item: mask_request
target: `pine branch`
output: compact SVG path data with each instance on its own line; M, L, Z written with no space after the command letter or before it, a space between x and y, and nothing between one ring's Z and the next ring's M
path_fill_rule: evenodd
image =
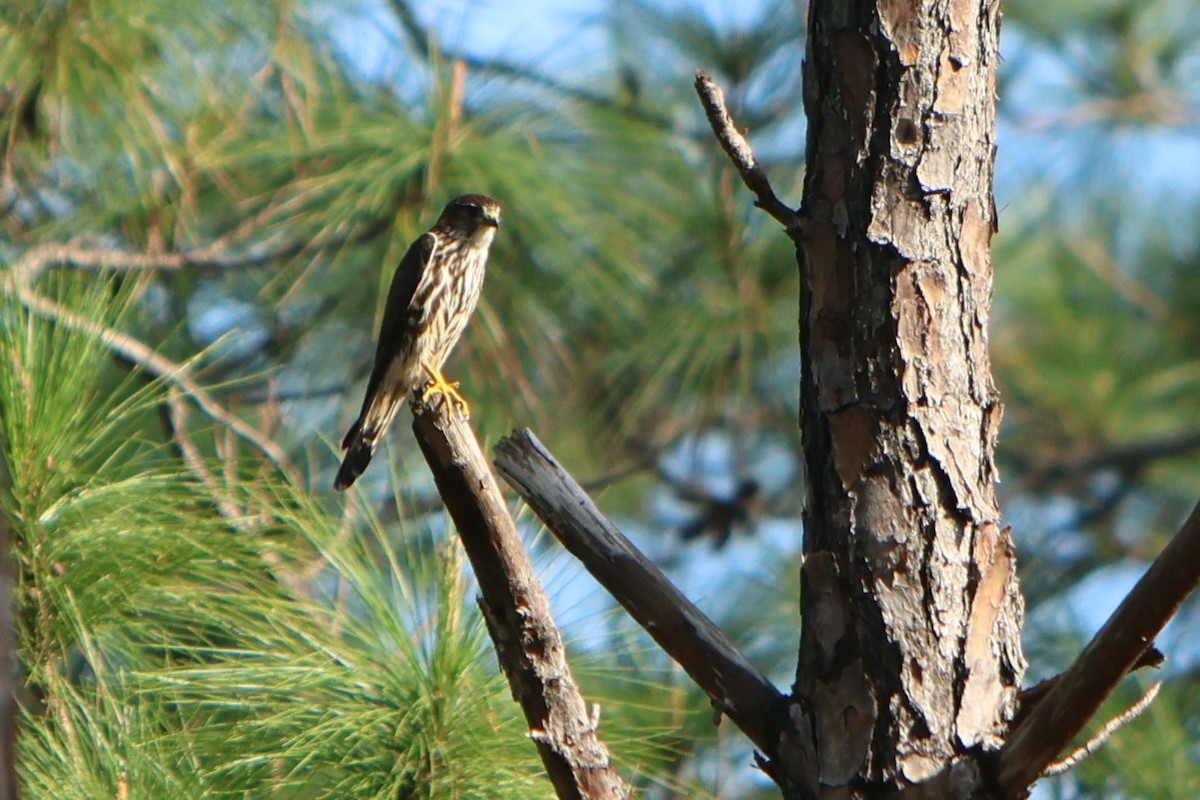
M1125 474L1133 474L1158 460L1190 456L1200 450L1200 431L1191 430L1138 441L1121 443L1102 443L1042 453L1034 458L1023 459L1016 453L1011 459L1029 471L1025 479L1029 486L1044 486L1048 483L1104 469L1113 469Z
M306 253L315 253L369 240L388 228L388 220L380 219L371 222L353 233L310 241L290 240L279 242L261 242L242 251L236 248L233 235L220 238L205 246L182 252L141 252L112 248L82 246L76 242L64 243L45 243L27 250L16 262L16 271L22 283L31 284L42 271L53 265L64 265L79 269L105 269L117 271L149 271L170 272L188 269L223 271L260 266Z
M522 706L533 740L560 799L613 800L627 797L627 791L611 764L609 753L597 733L597 716L590 713L571 675L562 638L551 616L549 602L536 577L495 478L467 421L441 401L430 407L413 402L414 432L476 575L482 596L480 602L495 649L516 701Z
M770 759L776 755L787 706L784 698L727 638L720 628L698 609L601 512L574 479L554 459L532 433L525 428L497 444L495 464L503 477L525 500L555 536L710 697L715 709L729 717Z
M38 294L20 280L15 280L12 287L21 303L33 314L53 321L67 328L96 337L115 353L182 391L210 418L224 425L276 464L296 486L303 485L300 474L282 450L269 436L245 422L223 406L190 376L187 366L173 361L157 353L138 339L80 315L57 303Z
M1199 502L1179 530L1105 624L1071 666L1059 678L1029 715L1014 728L1000 753L997 775L1005 797L1016 798L1025 796L1028 788L1082 729L1121 680L1137 663L1142 654L1200 581L1200 506Z

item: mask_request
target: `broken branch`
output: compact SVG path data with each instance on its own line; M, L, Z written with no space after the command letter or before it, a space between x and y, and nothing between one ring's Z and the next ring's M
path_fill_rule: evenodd
M791 233L798 225L798 214L778 198L771 187L768 177L756 160L751 146L736 126L727 108L723 92L704 71L697 71L694 85L716 138L738 171L744 183L756 197L755 205L762 209L779 222Z
M727 716L771 759L777 754L787 702L770 681L757 670L710 619L694 606L599 510L573 478L556 461L527 428L501 441L495 449L497 469L558 539L710 697L716 709Z
M495 478L466 419L448 411L449 403L438 402L432 407L413 402L413 429L473 568L480 587L482 607L489 632L515 700L522 706L533 740L560 799L613 800L627 797L626 789L610 763L609 754L571 674L562 637L551 616L549 602L536 577Z
M999 756L998 777L1005 797L1020 797L1084 726L1125 675L1129 672L1200 580L1200 504L1196 505L1183 525L1094 638L1027 717L1014 728Z
M1054 777L1069 771L1097 750L1119 729L1144 713L1157 696L1163 684L1161 680L1154 683L1136 703L1125 711L1110 720L1093 736L1084 744L1071 753L1067 758L1054 762L1045 769L1040 777Z

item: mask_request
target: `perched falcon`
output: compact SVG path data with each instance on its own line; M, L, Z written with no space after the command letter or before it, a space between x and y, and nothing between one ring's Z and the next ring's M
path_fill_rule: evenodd
M440 393L464 414L469 410L456 385L447 382L441 372L442 365L457 342L480 297L489 247L499 226L500 205L484 195L470 194L455 198L446 207L434 226L412 244L396 269L390 288L373 366L361 412L343 439L342 448L347 451L334 482L335 490L345 490L361 475L411 389L423 386L423 398Z

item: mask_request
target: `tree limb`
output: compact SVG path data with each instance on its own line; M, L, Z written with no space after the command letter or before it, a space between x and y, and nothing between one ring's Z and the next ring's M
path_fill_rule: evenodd
M204 460L187 430L187 408L184 394L173 384L167 387L167 419L182 459L189 470L212 497L220 516L240 531L245 532L250 528L246 513L220 485L212 471L205 465Z
M497 444L495 464L503 477L520 494L567 550L577 557L589 571L672 658L680 664L711 699L715 708L729 717L770 759L776 757L787 703L779 692L733 645L715 623L698 609L603 515L574 479L561 467L528 429L516 433Z
M1072 665L1066 670L1029 715L1012 731L999 755L997 774L1004 796L1010 798L1023 797L1029 787L1085 725L1123 677L1128 673L1200 580L1200 504L1196 505L1186 521L1121 604Z
M799 220L797 212L785 205L775 194L765 173L757 162L749 143L735 125L726 105L723 92L704 71L697 71L694 85L716 138L738 171L744 183L756 197L755 205L765 211L784 226L791 234L797 227Z
M516 701L522 706L533 740L560 799L614 800L628 796L625 788L611 764L608 751L598 736L596 726L570 673L561 636L551 617L548 599L539 584L493 474L467 421L439 401L432 408L413 402L414 432L475 572L482 596L480 602L495 649Z
M33 314L56 322L69 329L95 336L115 353L144 369L149 373L179 388L210 418L225 425L276 464L295 485L303 485L300 474L279 446L265 434L242 420L218 402L192 378L186 365L177 363L157 353L145 344L131 336L84 317L57 303L34 292L27 284L18 279L12 282L19 300Z
M1189 456L1200 450L1200 431L1192 430L1125 443L1100 443L1045 453L1034 458L1023 458L1018 454L1013 454L1012 460L1022 464L1030 472L1027 480L1030 486L1041 486L1068 477L1103 469L1112 469L1130 475L1159 460Z
M1118 730L1144 713L1157 696L1163 684L1161 680L1153 684L1134 705L1110 720L1084 744L1074 750L1067 758L1054 762L1045 769L1040 777L1053 777L1066 773L1095 752Z
M61 264L80 269L107 269L121 271L158 271L167 272L191 269L220 271L259 266L308 252L319 252L372 238L387 228L389 221L381 218L373 221L351 234L328 237L314 241L292 240L272 245L264 242L240 252L232 247L231 237L223 237L207 245L184 252L141 252L110 248L82 246L77 243L45 243L31 248L23 253L15 265L20 283L31 285L35 277L51 265Z

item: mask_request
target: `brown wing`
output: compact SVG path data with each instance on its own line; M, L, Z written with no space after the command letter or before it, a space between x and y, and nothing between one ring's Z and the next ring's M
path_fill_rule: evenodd
M379 438L385 433L403 397L405 387L383 386L393 361L413 344L408 339L416 335L425 310L411 307L423 281L428 282L430 262L438 245L438 237L430 232L419 237L410 247L396 268L389 291L372 371L360 414L343 439L342 446L346 453L334 481L334 488L339 491L348 488L364 472L372 457Z
M410 247L399 263L392 279L376 349L373 367L358 420L347 434L343 444L345 449L358 432L359 426L381 384L396 353L404 327L410 323L411 313L409 307L436 247L438 239L432 234L427 232L418 238Z

